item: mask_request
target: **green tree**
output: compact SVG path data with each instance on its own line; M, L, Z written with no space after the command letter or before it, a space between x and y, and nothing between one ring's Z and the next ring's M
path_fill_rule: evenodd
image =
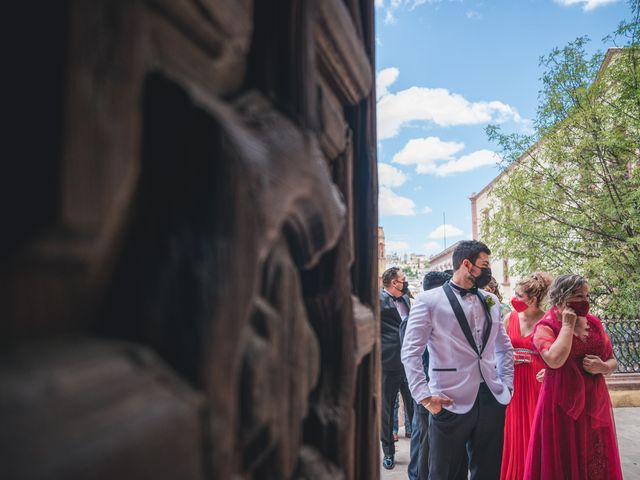
M514 270L522 275L540 269L557 274L571 272L583 274L590 280L592 296L597 310L609 316L638 317L640 310L640 0L632 0L630 19L621 23L616 32L605 40L619 46L604 54L587 55L585 47L590 39L582 36L561 49L555 49L540 60L544 70L533 135L505 134L496 126L487 126L487 135L501 150L504 168L508 170L492 188L492 200L481 234L498 254L512 260Z

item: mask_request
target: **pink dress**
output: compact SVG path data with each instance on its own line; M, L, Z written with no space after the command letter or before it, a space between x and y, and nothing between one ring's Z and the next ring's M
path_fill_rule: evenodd
M527 455L524 480L620 480L622 476L612 406L603 374L592 375L586 372L581 365L586 354L598 355L603 361L612 358L613 354L610 340L598 318L592 315L586 315L589 327L587 338L583 340L574 336L569 357L562 367L555 369L547 367L534 417ZM559 333L561 325L556 308L552 308L534 328L534 345L541 352L548 350Z
M501 480L519 480L523 478L531 427L541 385L536 379L536 374L546 366L533 344L533 331L524 338L521 334L519 317L517 312L511 312L507 332L514 348L514 388L513 397L506 410L503 456L500 476Z

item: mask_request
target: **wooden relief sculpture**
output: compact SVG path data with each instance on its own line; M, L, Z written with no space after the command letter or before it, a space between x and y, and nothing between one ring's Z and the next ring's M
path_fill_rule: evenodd
M28 28L20 70L26 80L16 82L16 123L22 156L8 167L1 264L0 459L3 477L15 479L378 479L378 364L376 272L377 195L372 0L146 0L76 0L37 6L16 5L6 14L22 32ZM21 121L27 108L31 120ZM12 199L21 211L9 208Z

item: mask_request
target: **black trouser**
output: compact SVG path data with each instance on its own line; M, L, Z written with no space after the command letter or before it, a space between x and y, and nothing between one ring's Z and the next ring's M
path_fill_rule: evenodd
M393 416L394 404L398 391L400 391L409 420L412 421L413 415L413 403L404 371L387 371L383 370L381 378L381 440L383 451L385 455L394 455L395 451L395 447L393 437Z
M429 425L429 439L430 447L429 458L430 480L449 480L467 477L466 472L460 472L459 466L466 461L467 452L471 474L471 480L499 480L503 446L503 433L506 407L497 401L485 383L481 383L477 398L471 410L464 414L456 414L444 409L436 415L431 415Z
M412 433L410 447L410 461L408 469L408 475L410 480L428 480L428 466L429 444L428 434L429 418L430 414L424 407L416 402L414 402L414 416L412 426Z

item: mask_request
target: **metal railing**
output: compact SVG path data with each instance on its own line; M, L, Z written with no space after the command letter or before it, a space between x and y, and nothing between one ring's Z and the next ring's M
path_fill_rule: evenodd
M640 373L640 320L610 319L603 319L603 325L611 339L614 354L618 362L618 369L616 373Z

